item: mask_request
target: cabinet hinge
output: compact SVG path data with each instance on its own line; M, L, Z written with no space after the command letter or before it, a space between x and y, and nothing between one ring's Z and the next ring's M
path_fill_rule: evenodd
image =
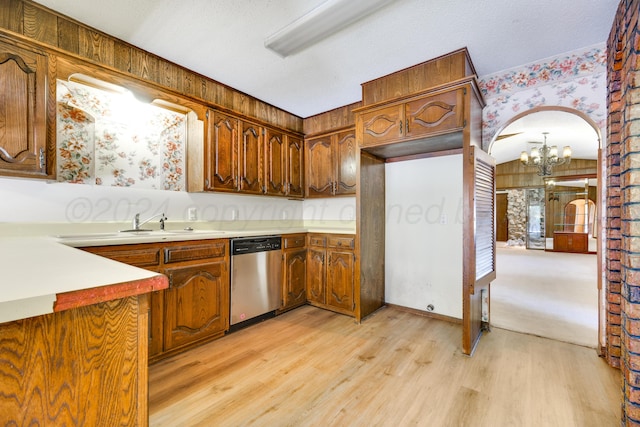
M465 88L467 87L463 88L463 94L466 95L467 93L467 88Z
M174 275L170 274L168 276L168 287L171 288L173 287L173 276Z
M467 125L467 121L465 118L463 121L463 127L466 127Z
M209 114L210 112L208 109L206 112L206 118L209 118Z
M41 148L39 150L39 166L42 171L45 167L45 157L44 150L45 149Z

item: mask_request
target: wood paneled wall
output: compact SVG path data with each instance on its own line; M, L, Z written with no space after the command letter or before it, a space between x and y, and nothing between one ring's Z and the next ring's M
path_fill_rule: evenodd
M536 169L522 165L518 159L513 161L497 165L496 170L496 189L502 189L536 187L544 186L543 178L537 175ZM597 174L597 160L573 159L569 165L562 165L554 169L553 176L569 176L592 175Z
M437 86L450 83L476 74L467 50L464 48L441 56L362 84L362 95L363 105L369 105L400 97L418 93Z
M4 34L14 36L34 42L43 47L53 49L58 52L83 59L103 68L117 71L213 106L217 106L294 132L302 132L302 118L259 100L246 94L115 38L28 0L1 0L0 5L0 37Z
M351 104L309 117L304 119L303 130L306 136L313 135L355 126L355 117L352 111L362 106L362 102L357 102L352 104Z

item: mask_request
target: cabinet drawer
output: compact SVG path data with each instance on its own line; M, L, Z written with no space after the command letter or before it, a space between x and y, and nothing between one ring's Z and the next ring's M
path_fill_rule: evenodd
M222 257L226 256L226 241L209 241L205 243L192 244L187 246L182 246L168 247L164 249L164 263L166 264L179 262Z
M312 246L326 247L326 237L321 235L309 235L309 245Z
M355 237L335 236L329 236L328 241L328 247L337 248L354 249L355 245Z
M283 236L283 245L284 249L287 249L304 247L306 243L305 234L297 234L293 235Z
M132 248L128 247L119 249L111 247L99 247L97 248L85 248L84 250L110 259L130 265L142 268L151 268L159 266L160 262L160 247L152 247Z

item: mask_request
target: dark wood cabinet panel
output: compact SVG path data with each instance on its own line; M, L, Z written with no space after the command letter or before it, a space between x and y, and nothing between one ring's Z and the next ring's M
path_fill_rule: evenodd
M372 111L361 114L359 118L362 128L362 142L363 146L375 145L381 143L396 140L404 136L403 115L404 112L403 105L394 105L389 107L379 108Z
M234 191L237 189L237 153L239 121L235 117L223 114L214 110L207 111L208 127L208 136L207 134L208 148L205 154L205 165L208 170L207 177L207 181L205 187L209 190Z
M165 274L169 277L169 289L165 290L164 335L165 351L206 338L223 334L228 327L229 317L229 283L228 268L224 260L199 265L173 268L165 270Z
M287 196L303 198L304 194L304 144L302 138L292 136L288 134L287 139L288 152L287 153Z
M310 247L307 251L307 282L306 284L307 300L318 303L323 304L326 302L325 297L325 249L320 250L316 248Z
M283 304L283 309L289 309L304 304L306 301L307 249L295 249L293 250L285 250L283 254L284 270L283 281L284 281Z
M215 239L183 242L163 243L151 243L127 245L92 247L83 248L83 250L121 262L165 274L170 278L170 289L150 293L148 312L148 355L151 362L175 353L203 341L223 335L229 326L229 244L227 239Z
M463 89L458 89L431 96L418 99L405 104L405 137L410 138L423 136L451 130L460 129L464 126L464 117L461 113L463 105Z
M332 136L331 135L311 139L307 139L306 144L307 190L307 197L327 197L333 195L334 175L333 152Z
M337 134L335 146L335 164L336 178L335 195L356 194L356 153L358 148L355 136L355 129L343 132Z
M266 158L265 169L265 194L278 196L286 194L286 160L287 148L284 139L283 133L267 128L265 134Z
M328 234L308 234L307 261L307 300L313 305L349 315L354 315L356 307L355 290L355 254L354 249L355 237L351 236Z
M261 194L263 183L262 177L263 155L264 155L262 134L262 128L255 124L248 122L242 122L242 138L239 147L239 191L244 193Z
M355 310L354 301L354 252L344 252L333 250L327 250L327 279L326 302L328 305L350 311Z
M356 193L356 160L357 146L354 128L340 132L311 138L306 141L306 162L307 174L306 197L328 197L338 195L350 195Z
M48 77L48 62L46 54L7 43L0 42L0 132L0 175L46 178L52 177L55 163L55 139L48 137L49 128L53 122L55 111L48 117L47 99L51 90L49 86L52 79Z
M385 158L401 158L426 153L462 149L462 134L465 124L465 97L467 93L466 87L444 89L436 93L421 94L396 101L386 106L374 106L356 111L356 131L361 139L362 148L378 157Z

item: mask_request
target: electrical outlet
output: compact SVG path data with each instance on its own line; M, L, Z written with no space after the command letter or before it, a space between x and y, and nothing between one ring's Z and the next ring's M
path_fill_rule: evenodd
M190 207L187 212L188 220L191 221L196 221L197 219L197 208L195 207Z

